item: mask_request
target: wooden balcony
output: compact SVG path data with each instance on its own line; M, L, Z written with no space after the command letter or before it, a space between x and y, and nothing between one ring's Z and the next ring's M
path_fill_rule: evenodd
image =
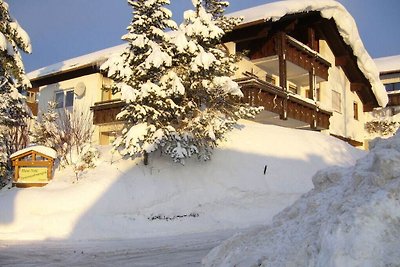
M125 103L119 99L115 99L117 100L110 100L99 102L97 102L90 108L93 112L93 124L97 125L102 124L113 123L117 121L116 117L119 112L121 112L121 109L124 107Z
M266 82L254 77L245 77L237 80L237 82L242 86L242 90L244 94L244 102L248 103L254 106L263 106L265 110L279 115L280 119L290 119L304 123L312 129L318 130L329 129L330 124L329 120L332 115L332 112L321 109L314 101L302 98L286 91L279 87Z
M284 85L286 80L288 80L296 84L304 86L309 84L313 76L316 78L316 82L328 81L328 72L331 65L328 61L323 58L320 54L294 38L282 32L275 35L274 37L259 44L260 48L256 46L250 52L250 58L253 63L270 74L278 75Z

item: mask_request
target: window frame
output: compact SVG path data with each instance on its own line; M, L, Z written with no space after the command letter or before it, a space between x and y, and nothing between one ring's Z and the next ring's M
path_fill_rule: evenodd
M357 121L359 120L359 116L358 103L354 101L353 104L353 116L354 120L358 120Z
M56 109L71 108L74 106L75 98L75 94L73 88L67 88L69 89L62 90L58 90L54 92L54 100L56 103ZM57 95L62 95L62 100L61 98L59 99L58 100ZM72 98L68 98L68 95L72 95ZM67 101L71 104L67 106Z
M332 109L336 112L338 113L342 113L342 94L339 92L335 90L332 90ZM339 100L338 101L338 103L335 102L335 99ZM336 98L334 97L335 95L336 97Z

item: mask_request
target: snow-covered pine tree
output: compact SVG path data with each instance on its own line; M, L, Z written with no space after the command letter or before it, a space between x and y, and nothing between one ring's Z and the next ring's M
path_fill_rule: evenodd
M112 89L113 93L121 91L121 99L127 103L117 118L126 122L121 136L114 143L114 147L123 155L134 157L154 151L164 144L170 134L174 132L174 125L179 124L179 119L184 110L178 103L184 93L184 89L177 75L172 69L173 60L171 38L166 32L167 29L177 29L176 23L171 20L172 14L165 6L169 4L169 0L127 0L133 9L133 18L131 24L127 27L128 33L121 38L129 43L124 52L120 55L111 58L102 65L101 69L115 82Z
M19 93L31 85L25 74L24 68L21 57L19 50L21 50L27 53L31 53L31 46L29 36L22 28L14 18L10 16L8 5L5 1L0 0L0 99L2 100L0 104L0 126L1 135L5 138L10 138L6 142L2 142L2 144L8 143L9 145L0 149L6 156L2 155L0 158L7 159L10 154L19 149L24 145L26 145L25 140L26 127L27 120L30 116L30 112L25 103L24 97ZM9 163L2 162L3 165L10 166Z
M235 62L236 56L228 54L221 43L221 39L225 32L220 26L222 21L227 21L223 15L223 7L227 6L227 2L213 1L208 1L208 8L218 7L214 14L208 13L202 4L202 0L192 0L195 9L184 12L184 21L174 39L175 49L175 69L181 79L185 89L185 113L178 130L179 136L170 153L174 160L181 162L192 154L197 154L199 158L206 160L210 158L212 150L216 145L218 141L224 138L225 133L235 125L238 119L246 117L252 117L259 112L260 108L254 107L241 103L240 99L243 95L237 83L231 79L236 69ZM240 20L234 19L229 22L238 24ZM233 25L228 28L232 29Z
M57 151L58 155L62 154L63 145L65 137L64 138L64 133L61 129L60 118L59 114L56 109L56 102L49 102L47 112L40 114L40 118L35 122L31 132L32 143L49 147L54 149Z
M218 11L214 16L206 11L199 0L193 0L196 10L185 12L185 21L181 26L179 31L170 35L165 33L166 28L174 29L176 24L171 21L171 13L163 6L170 2L166 0L137 0L128 2L134 9L132 22L128 29L129 33L122 37L128 42L127 49L120 55L109 59L101 67L114 82L113 92L120 92L126 105L117 117L125 121L125 126L121 137L115 141L114 146L121 154L133 157L159 149L172 157L174 161L183 163L185 158L195 155L204 160L209 159L212 150L239 118L254 115L260 110L240 103L240 99L243 95L238 85L230 78L235 72L235 57L222 51L221 39L225 31L216 25L225 18Z
M216 25L220 28L226 32L230 31L242 21L242 18L234 17L228 17L224 16L225 11L228 6L229 6L229 2L224 0L203 0L203 5L206 11L212 15Z

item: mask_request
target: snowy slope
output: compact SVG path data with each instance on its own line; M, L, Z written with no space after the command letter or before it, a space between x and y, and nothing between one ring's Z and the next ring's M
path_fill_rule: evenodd
M395 136L386 140L376 140L369 154L357 162L354 167L344 168L329 168L319 172L313 177L314 189L304 195L294 204L275 216L272 224L231 238L210 252L204 260L205 266L325 266L399 266L400 258L399 250L400 244L400 130Z
M177 165L168 158L152 155L149 166L144 166L140 160L130 161L119 159L117 155L111 156L107 148L103 148L101 161L98 167L85 173L77 183L71 170L58 171L50 184L42 188L19 189L15 188L0 190L0 240L32 240L61 239L76 240L149 237L194 233L236 228L242 228L270 222L273 215L292 203L302 194L311 189L312 185L311 177L319 169L335 165L348 166L366 154L337 139L315 132L298 130L241 121L239 127L229 134L228 139L215 152L212 160L208 162L188 161L186 166Z

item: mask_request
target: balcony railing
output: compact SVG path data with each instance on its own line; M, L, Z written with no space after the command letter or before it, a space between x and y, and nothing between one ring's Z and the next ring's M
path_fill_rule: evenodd
M288 118L300 121L309 124L310 128L319 130L328 129L330 124L329 120L332 115L332 112L323 109L318 106L316 102L308 99L304 99L287 91L285 91L281 88L264 81L255 77L244 77L237 80L238 84L242 86L242 90L244 94L244 102L254 106L263 106L266 111L272 112L281 115L281 118Z

